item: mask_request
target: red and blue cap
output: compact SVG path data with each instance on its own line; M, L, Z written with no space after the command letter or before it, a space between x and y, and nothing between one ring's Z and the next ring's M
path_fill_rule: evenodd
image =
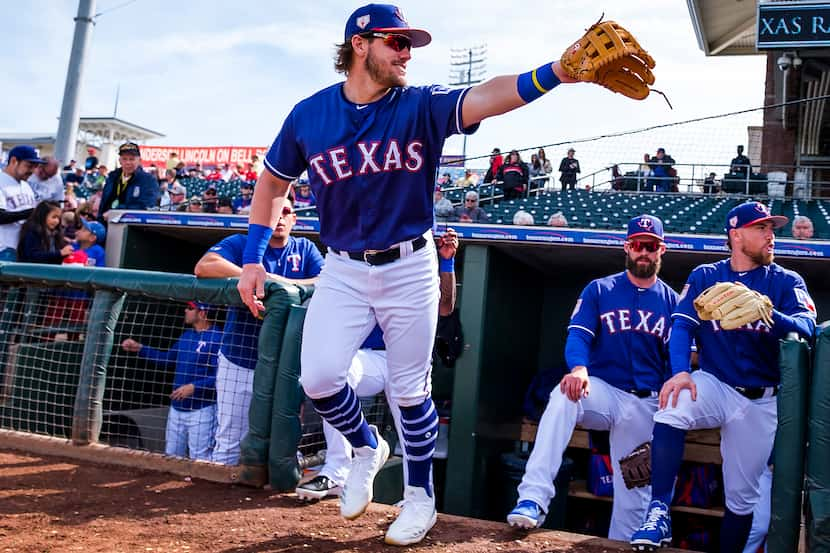
M763 204L759 202L746 202L731 209L727 215L725 227L726 234L733 229L743 228L754 224L771 221L776 229L785 226L789 220L786 216L772 215L767 207Z
M645 214L633 218L629 221L628 226L627 239L639 237L651 237L663 241L664 237L663 226L662 220L655 216Z
M27 161L36 164L45 164L46 160L42 159L34 148L28 145L20 145L10 149L8 156L9 161L13 157L19 161Z
M190 301L187 303L187 307L192 309L196 309L204 311L208 311L212 310L212 305L202 302Z
M354 11L347 21L344 34L345 42L349 42L352 36L373 32L398 34L406 36L411 40L413 48L427 46L431 41L431 36L427 31L410 27L399 8L393 5L383 4L369 4Z

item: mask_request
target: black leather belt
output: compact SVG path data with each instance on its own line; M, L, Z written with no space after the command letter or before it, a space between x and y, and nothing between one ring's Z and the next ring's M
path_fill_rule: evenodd
M627 390L627 392L639 398L647 398L657 394L649 390L639 390L633 389L631 390Z
M390 263L400 259L401 255L401 246L397 246L384 250L368 250L360 252L342 252L335 250L331 250L339 254L346 253L352 260L363 261L374 266L382 265ZM412 249L413 252L422 249L427 243L427 239L422 236L419 236L411 241Z
M779 389L778 386L766 387L752 387L732 386L736 391L748 399L755 400L765 397L772 397L777 395Z

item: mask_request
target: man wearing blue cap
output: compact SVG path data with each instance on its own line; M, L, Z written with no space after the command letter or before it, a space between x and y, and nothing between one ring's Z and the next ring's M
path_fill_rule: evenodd
M124 351L135 353L142 359L146 360L160 368L175 371L166 428L165 453L172 456L189 457L193 459L210 460L213 447L216 422L216 377L218 353L222 338L222 332L214 327L209 318L210 305L192 301L185 304L184 323L191 327L182 334L169 350L160 350L143 344L131 338L125 339L121 345Z
M10 150L6 167L0 173L0 261L17 261L17 246L19 242L21 229L24 222L32 212L36 204L35 195L27 180L32 174L36 166L45 163L44 159L40 158L33 147L24 145L14 147Z
M613 472L614 499L608 538L627 539L638 526L645 512L650 495L648 486L629 488L624 481L619 461L651 438L652 416L657 408L657 394L667 376L670 319L678 295L658 277L665 248L662 220L650 215L641 215L630 220L624 246L626 270L591 282L585 288L576 303L568 328L565 356L570 371L553 390L539 425L534 446L521 483L518 488L519 501L506 520L512 527L535 528L543 523L549 503L555 495L554 481L561 465L562 457L577 424L588 429L610 431L610 449Z
M801 276L774 263L775 230L787 224L787 217L772 215L766 206L758 202L748 202L737 206L728 213L725 226L730 257L716 263L700 265L692 271L681 293L673 319L669 349L671 376L660 392L652 443L652 497L643 523L630 540L636 550L654 550L672 542L671 520L668 512L675 480L683 454L686 430L720 427L725 499L725 509L718 551L732 553L743 552L752 524L753 511L760 498L760 480L769 459L777 426L777 396L780 380L779 341L792 331L809 340L815 331L816 309ZM718 283L738 283L763 296L769 312L739 326L699 314L694 302L702 293ZM690 372L690 346L693 339L699 348L699 370Z

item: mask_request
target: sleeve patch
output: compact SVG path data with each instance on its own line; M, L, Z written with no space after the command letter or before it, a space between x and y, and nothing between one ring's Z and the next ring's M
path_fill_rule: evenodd
M816 308L814 303L808 292L800 288L794 288L795 294L799 305L811 313L816 314Z
M582 298L579 298L576 303L573 311L571 315L571 319L572 319L576 316L580 309L582 304Z
M685 284L678 299L678 303L683 300L686 296L690 287L690 284L686 283L688 284Z

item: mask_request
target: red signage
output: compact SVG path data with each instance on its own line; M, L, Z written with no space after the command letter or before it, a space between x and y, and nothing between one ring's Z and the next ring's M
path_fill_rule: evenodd
M261 161L267 151L268 147L222 146L194 147L164 146L140 146L142 165L146 167L152 165L157 166L165 166L170 154L174 152L178 155L179 160L189 167L199 163L203 166L210 166L227 164L232 165L240 164L244 166L251 162L252 156L257 155Z

